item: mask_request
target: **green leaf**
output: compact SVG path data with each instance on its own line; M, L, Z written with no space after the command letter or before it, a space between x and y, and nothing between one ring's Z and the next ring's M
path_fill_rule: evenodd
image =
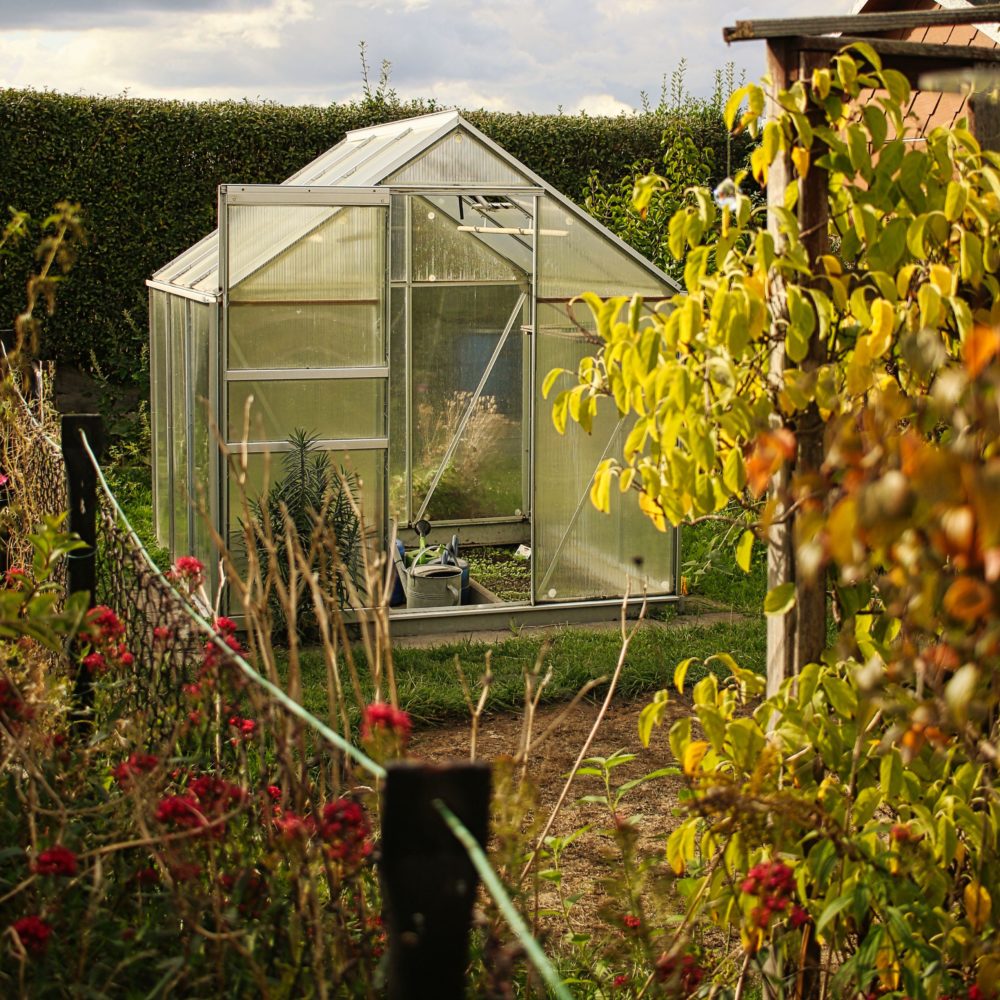
M750 568L753 545L755 538L754 532L748 529L742 534L736 547L736 562L740 569L745 573L750 573Z
M854 897L854 891L852 887L852 890L836 898L825 907L822 913L816 922L816 934L821 933L826 926L840 913L845 909L852 904Z
M769 616L782 616L786 614L795 606L796 600L795 584L791 582L786 582L771 589L767 594L764 600L764 613Z

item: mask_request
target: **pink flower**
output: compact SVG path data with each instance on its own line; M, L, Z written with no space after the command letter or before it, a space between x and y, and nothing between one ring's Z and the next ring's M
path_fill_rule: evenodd
M73 850L57 845L39 853L32 866L33 871L39 875L50 875L71 877L77 874L77 857Z
M52 932L51 926L37 915L31 915L20 918L12 926L21 943L28 952L35 954L41 954L45 949Z

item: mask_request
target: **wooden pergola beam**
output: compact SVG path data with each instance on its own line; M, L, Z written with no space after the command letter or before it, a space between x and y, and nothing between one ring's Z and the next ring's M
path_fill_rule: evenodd
M751 40L760 40L840 33L866 36L873 33L943 25L947 26L969 24L1000 23L1000 3L960 9L944 9L925 11L908 11L884 13L872 13L849 16L822 16L818 17L739 21L733 26L723 28L723 38L728 43Z

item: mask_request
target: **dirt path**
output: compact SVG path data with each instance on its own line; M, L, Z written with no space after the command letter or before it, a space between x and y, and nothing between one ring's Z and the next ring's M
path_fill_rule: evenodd
M604 883L610 877L621 877L620 856L612 840L595 831L611 827L612 818L606 806L577 802L582 796L604 793L603 781L593 776L578 776L551 833L563 838L588 822L594 826L566 850L563 865L563 892L583 894L572 912L582 925L595 918L608 898ZM607 757L621 749L636 755L636 759L613 770L615 786L673 763L667 741L669 727L676 719L690 713L690 701L677 697L668 707L663 726L654 731L649 749L642 748L637 731L639 712L651 700L647 697L639 700L612 704L587 756ZM555 804L600 706L586 702L569 711L557 730L529 755L528 773L537 790L536 822L543 823ZM624 797L619 812L634 818L641 851L662 851L666 837L677 823L677 794L682 782L676 777L665 777L639 785ZM415 733L411 747L413 755L433 762L469 757L470 734L469 725L448 725ZM519 716L499 715L484 719L478 738L479 757L491 762L517 751L523 726ZM536 739L567 709L563 705L539 709L533 731ZM543 907L557 905L557 895L548 882L543 882L539 901Z

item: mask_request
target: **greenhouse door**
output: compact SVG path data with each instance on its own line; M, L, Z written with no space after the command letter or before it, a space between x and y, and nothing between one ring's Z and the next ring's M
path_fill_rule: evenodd
M532 199L527 197L464 192L411 195L406 199L409 258L407 272L408 317L409 477L406 519L411 524L423 518L438 524L509 522L522 525L526 542L529 501L529 442L525 412L530 398L526 381L530 359L525 331L531 317Z
M220 187L220 278L224 295L222 409L225 438L231 449L246 439L248 497L253 500L282 474L280 457L291 450L290 437L301 430L314 440L313 448L328 453L332 468L354 473L360 478L361 505L372 547L384 548L387 441L387 393L386 282L388 195L372 189L312 188L261 186ZM229 533L238 528L241 508L239 492L230 480L225 499Z

